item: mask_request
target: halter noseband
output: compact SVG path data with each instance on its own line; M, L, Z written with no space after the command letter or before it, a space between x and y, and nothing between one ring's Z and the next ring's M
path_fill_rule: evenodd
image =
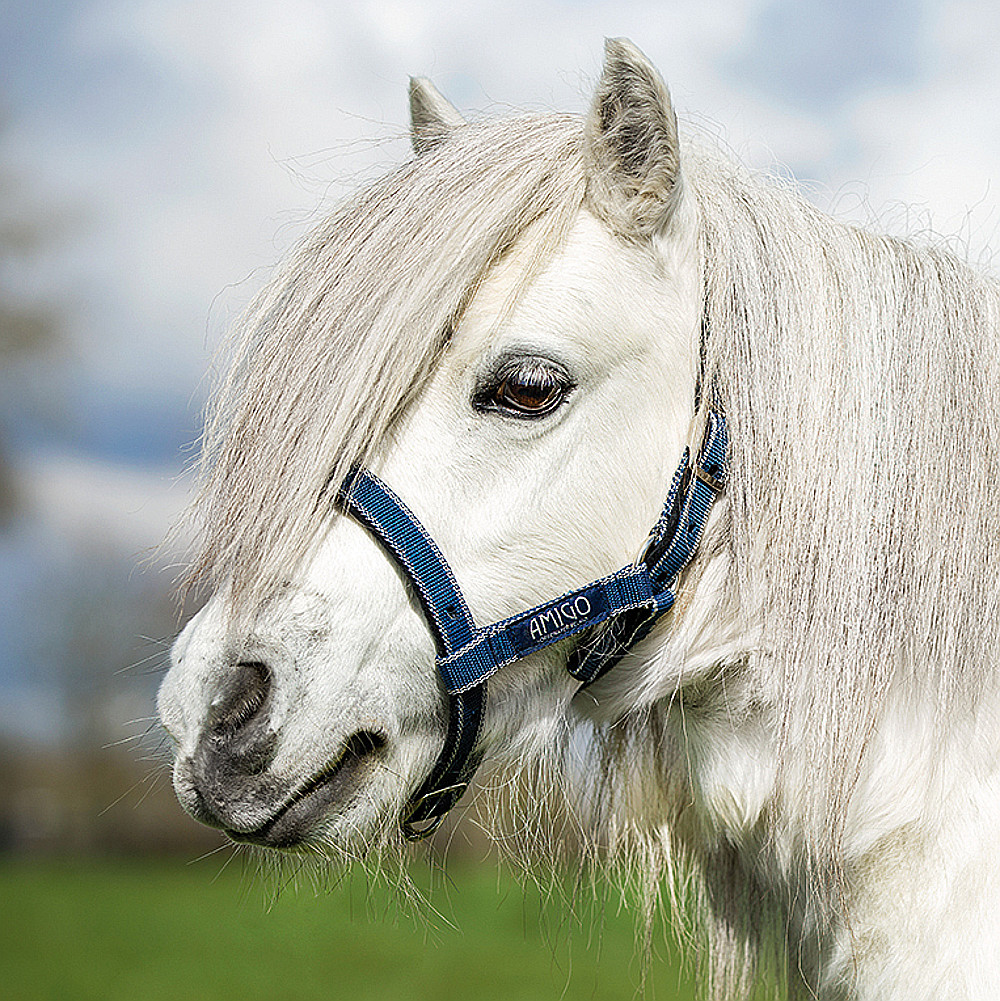
M585 687L609 670L633 646L648 634L657 620L675 604L677 579L696 551L715 498L724 490L727 470L727 431L723 415L711 411L700 451L693 465L687 448L674 476L664 507L635 562L610 575L489 626L477 627L448 562L426 530L391 489L366 469L357 469L339 490L339 503L377 538L415 587L436 643L436 665L449 698L449 723L443 748L429 776L411 798L401 824L408 840L419 840L432 832L467 788L482 758L475 748L482 723L488 678L502 667L591 627L602 627L591 641L577 647L568 660L567 671Z

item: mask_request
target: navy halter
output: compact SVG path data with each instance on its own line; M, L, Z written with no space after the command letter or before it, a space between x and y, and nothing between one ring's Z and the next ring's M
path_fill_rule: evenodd
M366 469L355 470L338 494L341 506L376 536L415 588L435 640L437 667L449 699L449 722L444 745L434 768L411 799L402 822L403 834L411 841L430 835L468 786L482 758L476 748L486 700L487 680L500 668L591 627L601 627L594 637L571 653L566 669L586 687L616 664L675 603L678 576L695 554L714 500L726 485L728 432L722 415L711 411L700 453L692 466L687 448L673 479L663 510L634 563L608 576L491 625L477 627L448 563L423 526L391 489Z

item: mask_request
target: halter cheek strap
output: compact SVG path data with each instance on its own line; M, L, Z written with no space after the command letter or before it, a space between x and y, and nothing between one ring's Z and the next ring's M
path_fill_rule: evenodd
M662 512L634 564L490 626L477 627L450 566L424 527L387 485L365 469L355 471L338 493L342 507L375 535L415 588L435 640L437 668L449 698L449 721L444 746L432 771L411 799L402 825L405 836L414 841L432 832L466 789L482 759L475 746L481 729L488 679L501 668L584 630L599 627L590 640L573 651L566 668L585 687L615 665L628 650L648 634L659 617L674 605L677 579L697 550L713 502L725 487L728 439L724 417L712 412L696 462L692 466L687 449L675 474Z

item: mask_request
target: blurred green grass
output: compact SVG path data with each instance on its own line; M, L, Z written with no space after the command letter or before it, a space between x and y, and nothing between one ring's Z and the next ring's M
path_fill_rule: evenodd
M447 1001L461 997L494 1001L654 999L688 1001L696 994L662 935L645 973L633 912L622 909L617 894L601 905L590 888L580 891L576 906L520 882L496 867L449 866L446 876L415 866L412 879L431 903L420 916L389 887L372 887L361 873L329 889L315 889L307 881L276 894L276 882L210 859L192 865L170 861L0 862L0 997L14 1001L159 1001L239 1001L331 998L358 1001Z

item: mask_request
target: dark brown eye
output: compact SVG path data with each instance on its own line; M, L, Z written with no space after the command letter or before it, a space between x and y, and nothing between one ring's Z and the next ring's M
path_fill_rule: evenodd
M473 403L479 410L496 410L516 417L531 418L545 416L559 407L572 387L572 383L564 371L551 363L537 359L521 359L516 362L504 365L486 385L480 388Z
M498 390L497 401L499 405L528 414L537 414L546 412L556 404L561 394L561 387L551 375L547 373L526 375L522 373L514 373L504 380Z

